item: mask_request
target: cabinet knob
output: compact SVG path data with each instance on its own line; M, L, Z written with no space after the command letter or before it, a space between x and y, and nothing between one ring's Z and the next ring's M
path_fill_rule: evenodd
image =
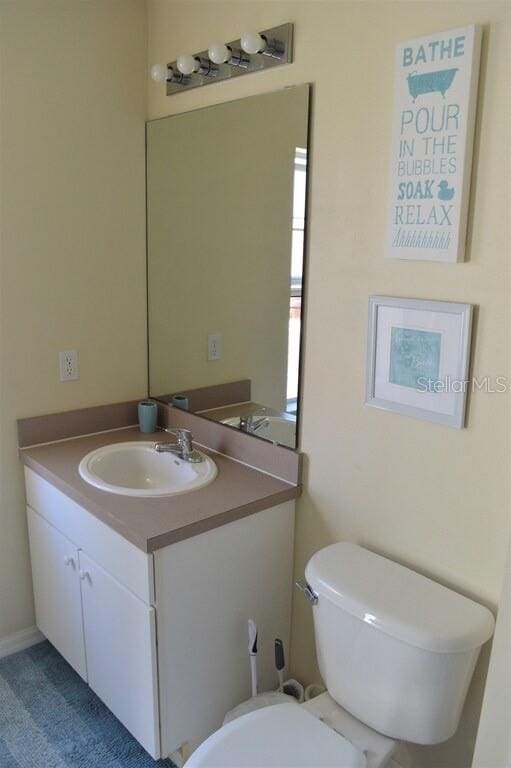
M85 580L90 579L90 574L88 571L84 570L80 570L79 572L79 576L80 580L84 581Z
M74 558L71 556L65 556L64 559L64 564L67 566L72 565L70 566L74 567Z

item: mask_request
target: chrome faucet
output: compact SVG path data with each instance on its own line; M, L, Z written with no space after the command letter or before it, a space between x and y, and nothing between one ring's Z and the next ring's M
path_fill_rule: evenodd
M176 442L159 442L155 443L154 448L158 453L162 453L166 452L174 454L183 460L193 463L198 463L203 461L203 457L198 451L193 448L193 436L191 430L178 428L176 429L164 429L166 433L176 436Z
M246 416L240 416L239 423L239 430L252 434L256 434L258 430L265 426L269 424L269 419L265 416L256 419L254 418L255 414L250 414Z

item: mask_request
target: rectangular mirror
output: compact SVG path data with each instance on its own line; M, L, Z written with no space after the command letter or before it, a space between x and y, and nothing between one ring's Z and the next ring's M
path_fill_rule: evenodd
M306 208L309 86L303 85L151 121L147 125L148 313L149 365L149 395L266 439L295 449L299 408L305 213Z

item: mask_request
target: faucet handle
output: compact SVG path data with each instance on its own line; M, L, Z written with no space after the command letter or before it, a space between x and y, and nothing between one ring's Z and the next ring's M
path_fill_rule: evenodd
M166 433L174 435L176 439L175 443L169 444L162 443L156 445L156 450L162 453L162 449L158 446L167 446L163 450L169 450L175 453L172 449L177 449L180 457L186 461L193 463L201 463L204 459L201 453L193 448L193 435L191 430L183 428L165 428L164 430Z
M175 433L178 440L182 442L182 444L187 446L191 451L192 447L193 435L191 430L182 428L178 428Z
M191 430L182 428L176 428L174 429L166 429L165 431L175 435L178 444L185 454L192 452L193 448L193 435Z

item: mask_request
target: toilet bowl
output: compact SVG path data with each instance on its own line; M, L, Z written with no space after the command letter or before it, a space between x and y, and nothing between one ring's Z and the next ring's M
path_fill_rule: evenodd
M494 618L485 607L405 567L354 544L341 542L321 550L312 557L306 568L307 594L312 604L318 662L327 692L303 704L279 704L252 712L230 722L208 738L187 761L186 768L394 768L399 765L393 756L401 741L422 744L436 744L449 738L456 731L468 688L481 647L493 634Z
M324 768L366 768L367 764L364 754L346 739L311 714L301 704L287 703L258 710L232 721L204 742L194 753L187 763L187 768L252 768L264 766L268 768L309 768L313 766Z
M280 704L244 715L221 728L200 746L186 763L187 768L277 768L391 768L390 760L397 747L397 742L374 731L342 709L326 692L304 704Z

